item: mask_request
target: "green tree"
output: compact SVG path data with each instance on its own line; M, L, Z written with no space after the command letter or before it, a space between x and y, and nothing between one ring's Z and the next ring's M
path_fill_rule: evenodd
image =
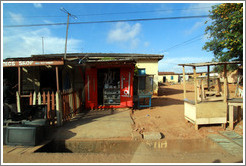
M212 11L210 11L210 16L209 16L212 21L211 25L207 26L205 33L208 36L209 42L206 42L203 49L208 51L212 51L214 55L213 61L218 61L222 62L229 61L233 61L237 60L242 61L243 59L243 3L223 3L223 4L212 6ZM230 65L229 70L235 69L238 65ZM218 71L222 71L219 67L214 69ZM208 24L208 22L205 23Z

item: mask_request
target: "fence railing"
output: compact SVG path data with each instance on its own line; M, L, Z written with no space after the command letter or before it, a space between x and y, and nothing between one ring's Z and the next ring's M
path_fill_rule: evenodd
M39 105L43 104L47 105L47 112L46 116L50 123L59 125L62 125L62 123L69 120L77 114L82 107L82 90L75 90L77 91L71 90L66 90L68 91L58 92L51 91L36 92L32 92L31 91L29 95L21 96L22 97L29 98L29 102L28 105ZM18 112L22 111L21 110L21 104L21 100L19 95L17 91L17 104Z

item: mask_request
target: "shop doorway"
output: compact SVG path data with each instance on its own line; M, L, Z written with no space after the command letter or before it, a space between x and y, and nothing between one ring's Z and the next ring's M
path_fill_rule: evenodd
M112 105L120 105L120 68L106 68L104 69L98 69L97 75L98 83L98 104L99 106Z

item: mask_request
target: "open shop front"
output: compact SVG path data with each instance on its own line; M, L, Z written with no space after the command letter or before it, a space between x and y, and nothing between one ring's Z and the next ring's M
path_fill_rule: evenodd
M85 72L85 105L87 109L108 108L116 108L133 107L133 83L134 69L135 63L131 61L132 62L122 62L116 61L118 62L96 63L87 65Z

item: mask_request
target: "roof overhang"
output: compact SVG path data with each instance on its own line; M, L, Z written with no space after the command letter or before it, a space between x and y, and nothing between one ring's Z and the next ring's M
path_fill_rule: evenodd
M94 59L100 59L104 58L109 57L117 59L127 59L142 60L147 59L145 60L154 59L159 60L163 59L164 55L158 54L144 54L126 53L67 53L66 56L67 54L66 58L67 60L77 58L88 58L93 60ZM36 57L36 58L40 57L47 58L51 57L58 58L64 57L64 54L41 54L39 55L32 55L32 57Z
M136 63L136 61L131 59L126 59L116 60L112 59L114 60L96 60L80 59L73 59L75 60L67 61L66 60L65 64L73 66L96 66L105 65L103 66L108 65L106 66L111 65L135 65Z
M180 64L177 65L181 66L185 66L198 67L207 66L218 65L233 64L241 64L244 62L240 61L232 61L230 62L211 62L197 63L192 63Z

